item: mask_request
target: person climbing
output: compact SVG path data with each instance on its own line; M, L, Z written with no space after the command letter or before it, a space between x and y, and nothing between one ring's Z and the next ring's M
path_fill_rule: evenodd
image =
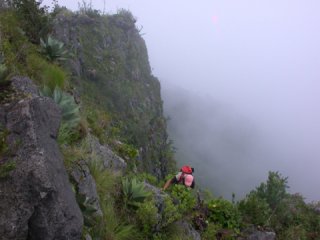
M162 190L166 190L171 184L182 184L188 187L194 188L195 186L194 176L192 175L195 169L187 165L181 168L177 175L167 181L162 189Z

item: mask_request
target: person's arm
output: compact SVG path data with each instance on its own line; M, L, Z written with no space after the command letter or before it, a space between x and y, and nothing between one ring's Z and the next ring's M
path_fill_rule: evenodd
M171 184L173 179L169 179L165 184L163 188L161 189L166 190Z
M178 181L177 179L179 179L181 174L180 171L176 176L171 179L170 179L167 181L162 189L162 190L166 190L169 186L170 187L171 184L175 184L179 182Z

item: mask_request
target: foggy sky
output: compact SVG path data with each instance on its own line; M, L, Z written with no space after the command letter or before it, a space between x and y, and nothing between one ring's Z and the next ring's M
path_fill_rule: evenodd
M204 0L200 1L182 0L105 0L105 9L107 13L115 12L117 8L129 9L137 19L137 24L146 42L153 74L160 79L166 115L170 115L169 132L177 148L177 157L181 164L187 161L196 166L196 177L204 184L209 185L215 194L229 197L233 191L240 197L266 179L269 170L278 171L289 178L290 192L301 192L309 200L320 200L319 182L320 132L320 111L319 107L320 89L320 2L316 0L263 0L259 1L249 0ZM77 1L58 1L72 10L77 10ZM93 0L93 7L103 11L104 0Z

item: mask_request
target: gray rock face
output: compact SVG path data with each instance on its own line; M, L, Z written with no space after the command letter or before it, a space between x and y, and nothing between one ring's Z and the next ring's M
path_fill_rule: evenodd
M76 182L77 188L77 192L83 196L84 196L88 203L96 210L96 214L100 216L102 216L102 211L100 206L99 199L96 188L96 184L94 179L90 173L90 171L85 161L80 161L75 168L71 173L72 179Z
M36 86L35 86L29 78L25 77L19 77L15 76L17 77L13 77L12 82L11 84L13 88L22 93L28 95L32 97L36 97L40 94L38 94L38 90Z
M104 167L111 169L117 172L121 172L125 170L127 165L125 161L114 153L109 147L105 145L101 145L96 137L88 135L88 139L90 150L90 151L98 157L103 161Z
M130 122L125 128L127 133L135 135L136 146L139 146L141 163L138 169L151 173L160 179L166 176L174 166L173 160L166 154L171 148L166 130L166 122L164 117L160 89L160 82L152 75L146 45L139 31L135 26L135 18L128 11L122 11L117 14L99 17L90 15L74 13L62 10L54 18L52 35L58 40L63 42L68 49L72 49L73 56L68 59L66 65L73 79L77 84L78 94L85 96L88 91L94 92L102 107L109 112L114 112L117 119L124 123ZM86 90L87 82L92 88Z
M5 107L0 107L0 112L4 113L4 118L1 118L2 124L9 132L7 139L8 144L11 151L9 158L15 162L15 169L11 171L7 177L0 179L0 239L13 239L11 240L30 239L49 240L54 239L65 240L77 240L81 238L83 219L67 176L62 157L57 144L56 139L61 117L60 111L55 103L50 99L36 96L36 88L32 85L30 80L18 77L13 79L13 86L20 91L27 89L26 93L27 97L19 102L12 103Z
M244 231L243 230L243 235L244 233L245 237L241 237L237 239L239 240L275 240L276 238L276 233L271 231L261 231L253 227L251 228L249 228Z
M191 224L187 222L182 220L182 221L177 222L177 223L183 230L185 235L189 237L190 239L197 240L201 240L201 238L200 233L195 230Z
M265 232L257 231L253 233L246 238L248 240L275 240L276 238L276 234L273 232Z

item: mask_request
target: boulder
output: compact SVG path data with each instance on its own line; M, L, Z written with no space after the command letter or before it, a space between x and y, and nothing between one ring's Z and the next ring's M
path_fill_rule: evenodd
M256 231L252 233L245 239L250 240L275 240L276 238L276 234L273 232L266 232L260 231Z
M77 193L83 196L88 204L90 204L91 207L95 209L98 216L102 216L102 211L100 206L98 194L96 188L96 184L94 179L90 173L90 171L85 161L79 161L72 171L71 174L72 180L77 184L75 184L77 188Z
M0 239L34 239L49 240L53 239L66 240L76 240L81 239L83 219L65 169L62 156L56 141L61 115L59 108L51 99L38 96L36 89L29 78L14 77L12 84L16 91L23 92L26 97L15 101L5 106L0 106L0 112L4 113L5 117L0 119L4 128L9 132L6 139L10 150L9 155L5 161L13 161L16 167L5 177L0 179Z
M276 233L270 230L262 230L255 228L257 227L252 226L242 231L242 237L236 238L239 240L275 240L276 238Z
M113 170L116 172L123 172L126 168L127 165L125 161L111 150L109 146L100 144L98 139L92 135L88 135L89 151L102 160L105 168L108 168Z
M200 233L196 231L192 225L186 221L182 220L176 223L183 231L184 235L188 237L188 239L197 240L201 240L201 238Z

